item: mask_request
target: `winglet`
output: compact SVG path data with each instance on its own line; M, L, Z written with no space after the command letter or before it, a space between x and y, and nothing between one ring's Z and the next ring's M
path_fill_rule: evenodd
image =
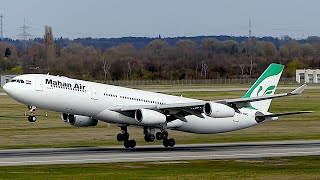
M304 90L307 86L307 84L303 84L303 85L297 88L290 93L292 95L300 95Z

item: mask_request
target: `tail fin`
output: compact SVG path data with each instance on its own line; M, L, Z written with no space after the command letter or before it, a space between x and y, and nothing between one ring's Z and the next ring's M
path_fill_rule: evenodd
M272 95L274 94L281 76L284 66L279 64L274 64L274 63L269 65L269 66L253 85L247 92L243 97L244 98L252 97L256 97L268 95ZM272 100L270 99L268 100L259 101L255 102L251 102L252 107L262 111L268 111L269 108Z

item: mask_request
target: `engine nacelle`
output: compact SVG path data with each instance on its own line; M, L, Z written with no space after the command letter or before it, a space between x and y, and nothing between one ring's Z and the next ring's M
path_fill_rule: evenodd
M73 126L79 127L83 127L96 126L98 124L98 120L91 118L92 117L78 115L68 114L62 113L61 116L62 120L67 123L68 123Z
M233 117L235 114L235 110L232 108L226 105L219 103L209 102L204 105L203 110L206 115L210 117L217 118L222 118Z
M166 122L166 116L163 114L159 112L153 110L145 109L137 109L135 113L135 118L139 123L146 124L162 124Z

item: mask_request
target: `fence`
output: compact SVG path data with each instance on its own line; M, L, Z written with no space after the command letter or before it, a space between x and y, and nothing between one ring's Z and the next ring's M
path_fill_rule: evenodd
M190 80L186 79L180 80L132 80L126 81L128 80L110 81L105 81L104 83L113 85L122 86L128 86L149 85L186 85L207 84L250 84L254 83L257 79L258 78L221 78L219 79L198 79ZM291 84L296 83L296 82L295 78L281 78L280 80L280 84Z

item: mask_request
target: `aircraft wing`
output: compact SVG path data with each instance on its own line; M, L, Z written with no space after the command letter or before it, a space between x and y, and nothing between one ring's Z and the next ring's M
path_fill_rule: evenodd
M203 107L208 101L200 101L196 102L178 103L177 103L158 105L117 105L109 108L109 110L114 111L121 113L129 112L131 111L135 111L139 109L149 109L158 111L163 112L167 110L168 112L173 111L175 112L175 116L177 113L179 117L183 117L187 115L193 115L204 118L203 117ZM306 88L306 84L305 84L288 93L278 94L273 95L269 95L257 97L241 98L210 101L211 102L224 104L234 108L251 107L250 102L259 101L289 96L301 94L304 89Z

